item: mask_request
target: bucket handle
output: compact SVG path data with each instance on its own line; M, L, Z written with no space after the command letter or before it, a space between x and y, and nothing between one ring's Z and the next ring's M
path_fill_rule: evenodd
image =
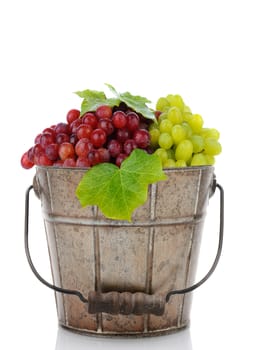
M221 255L223 243L224 221L224 189L214 180L214 191L217 187L220 192L220 208L219 237L217 253L213 263L207 274L198 282L189 287L182 289L169 291L164 299L164 295L151 295L141 292L137 292L133 293L129 292L119 292L115 291L104 293L94 291L90 291L87 298L79 291L59 287L46 281L38 272L33 263L29 249L29 207L30 191L35 187L32 185L27 189L25 197L25 210L24 233L24 239L25 251L28 262L31 269L34 274L40 282L57 292L77 296L84 303L88 303L88 313L95 314L100 312L104 312L112 314L122 314L126 315L131 314L139 315L148 314L163 315L165 308L165 303L167 303L172 295L179 294L185 294L191 292L201 286L213 273L219 261Z

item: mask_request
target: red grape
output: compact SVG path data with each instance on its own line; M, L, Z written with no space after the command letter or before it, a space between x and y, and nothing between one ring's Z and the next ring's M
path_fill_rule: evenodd
M76 133L72 133L74 134L71 134L69 138L69 142L74 145L77 145L75 144L79 141L78 140Z
M109 150L105 148L98 148L98 152L100 157L100 161L101 163L105 162L109 162L111 157L110 156Z
M127 115L127 129L131 131L134 131L138 129L139 127L140 120L139 116L135 113L133 112L129 112Z
M59 145L59 149L58 151L60 159L64 161L66 158L70 158L74 157L75 154L74 147L71 143L67 142L65 142Z
M134 139L136 143L139 148L147 148L149 146L150 142L150 136L148 131L144 129L139 129L135 131L133 135L133 139Z
M40 140L40 145L45 149L46 146L50 144L54 143L55 140L53 135L49 133L45 133L41 135Z
M87 124L82 124L77 128L76 133L77 137L79 140L83 138L89 138L89 137L91 134L93 130L92 126Z
M24 169L29 169L33 167L34 165L34 163L29 160L28 156L28 152L26 152L22 155L21 160L21 164Z
M94 113L90 112L88 112L84 114L82 118L82 123L86 124L91 125L93 129L97 128L97 124L98 120Z
M115 162L118 167L120 167L122 162L128 157L128 155L124 153L120 153L116 158L116 161Z
M64 123L58 123L55 128L56 135L57 134L62 133L69 134L70 132L70 128L68 124Z
M130 132L126 129L118 129L116 133L116 139L122 143L123 143L128 139L130 138Z
M49 159L54 161L58 159L59 155L58 151L59 149L59 145L54 143L53 144L49 144L45 149L45 153L46 155Z
M82 119L80 118L79 118L75 120L70 124L70 129L71 133L76 133L77 129L82 123Z
M33 150L34 156L38 156L42 154L44 154L45 151L44 150L42 146L38 143L33 147Z
M30 162L34 163L34 147L32 147L27 151L27 155Z
M66 119L69 125L70 124L75 120L78 119L80 115L80 111L76 109L73 109L69 110L66 116Z
M88 159L86 158L78 157L76 161L76 167L82 167L86 168L91 166L91 165Z
M90 139L93 145L98 148L103 146L106 141L106 132L104 130L100 129L96 129L94 130L93 130L90 136Z
M112 117L112 122L115 127L116 128L121 129L125 127L127 123L127 121L126 114L122 111L115 111Z
M129 139L127 140L126 140L123 146L124 152L128 155L135 149L137 148L137 145L134 139Z
M36 165L43 166L49 166L53 165L53 161L48 158L46 154L42 154L37 157L36 158Z
M122 146L120 142L114 139L110 140L107 146L108 149L111 156L111 157L115 157L114 158L118 156L118 154L122 152Z
M110 106L106 105L102 105L97 108L95 113L98 118L111 118L112 116L112 108Z
M55 139L55 130L51 128L45 128L42 133L42 134L47 133L51 134Z
M156 118L159 119L159 118L162 113L161 111L155 111L154 113Z
M89 140L89 139L84 138L80 140L79 140L75 146L75 151L76 155L82 158L83 158L87 157L89 150L90 152L93 148L93 147L92 143Z
M104 118L100 118L98 122L98 128L99 128L105 131L107 135L109 135L113 133L114 131L114 127L110 119Z
M74 158L66 158L64 161L62 166L65 167L74 167L76 166L76 162Z
M110 162L120 166L123 160L130 155L135 148L141 148L148 151L150 143L150 136L148 130L149 123L139 114L135 112L124 103L122 101L119 106L112 107L107 105L102 105L97 108L95 112L87 112L81 118L79 109L73 109L69 110L66 116L67 123L60 122L45 129L34 138L35 145L22 155L21 164L24 168L28 169L36 165L44 166L83 167L87 168L103 162Z
M42 135L42 133L38 134L35 138L34 143L36 144L40 143L40 139Z
M89 151L87 157L87 158L91 165L92 166L97 164L100 163L100 155L98 151L99 150L92 149L94 150Z
M60 133L56 135L56 142L57 144L61 144L65 142L69 142L70 140L70 136L68 134L64 133Z

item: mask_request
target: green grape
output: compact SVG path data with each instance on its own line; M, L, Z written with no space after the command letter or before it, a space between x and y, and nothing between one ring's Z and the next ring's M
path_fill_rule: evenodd
M209 164L207 162L207 160L203 153L196 153L198 154L194 154L191 160L190 165L193 166L200 166Z
M183 112L185 113L189 113L192 114L191 108L189 106L185 105L184 106Z
M182 113L179 107L175 106L174 106L170 108L167 113L169 113L168 114L167 118L174 124L178 124L182 123L183 120Z
M200 114L192 114L191 108L185 104L180 95L169 94L165 97L160 97L156 104L156 109L162 113L157 117L158 122L151 124L149 128L150 138L150 144L160 158L164 167L170 168L177 167L214 165L216 156L222 152L222 148L219 141L220 133L216 128L203 128L204 121Z
M198 114L193 114L191 118L188 121L188 122L192 129L194 133L199 133L201 131L203 124L203 118Z
M149 125L149 129L148 130L150 131L154 129L159 129L159 124L157 122L153 122Z
M163 119L160 123L159 128L161 133L170 133L173 125L171 121L168 119Z
M193 146L191 141L186 139L186 140L181 141L176 148L175 155L175 159L178 160L185 160L186 162L191 158L193 151Z
M169 101L164 97L160 97L157 102L156 105L156 110L163 112L166 108L167 107L171 106L170 105Z
M186 130L184 127L178 124L177 124L173 126L171 130L171 134L174 142L176 145L180 143L181 141L185 139L187 135Z
M204 127L200 130L199 134L203 137L206 138L206 136L208 132L210 129L208 128L204 128Z
M190 138L193 132L191 127L190 126L187 122L183 122L182 125L182 126L185 130L186 134L186 138Z
M175 149L174 151L171 147L170 149L166 150L168 157L168 159L173 159L174 161L175 157Z
M177 106L175 107L178 107L182 112L184 109L184 102L181 96L180 95L176 95L169 94L166 98L169 102L171 107Z
M192 113L186 112L185 112L182 114L183 120L184 121L188 122L192 117Z
M211 155L209 155L205 153L203 153L205 158L206 158L207 164L210 165L214 165L215 163L215 157Z
M204 141L204 150L206 154L213 156L220 154L222 150L221 144L216 140L213 138L206 138Z
M166 160L163 164L163 167L166 168L172 168L176 167L176 163L175 160L171 159Z
M194 153L198 153L202 151L204 148L204 141L203 137L199 135L193 134L192 136L191 134L190 141L192 142L193 146L193 151Z
M218 130L214 128L203 128L200 133L204 138L212 138L216 140L219 140L220 136L220 134Z
M175 166L178 167L186 167L187 166L186 161L182 160L177 160Z
M170 134L168 133L161 133L159 137L159 138L158 142L160 147L165 149L166 150L170 149L171 148L173 144L173 140Z
M158 118L158 122L161 123L161 121L167 119L168 114L166 113L168 112L164 112L161 114L160 115Z
M160 133L159 129L155 128L151 128L153 129L149 130L150 138L150 143L152 147L158 147L158 142L160 134Z
M166 150L162 148L158 148L154 153L158 155L163 165L168 159L168 156Z

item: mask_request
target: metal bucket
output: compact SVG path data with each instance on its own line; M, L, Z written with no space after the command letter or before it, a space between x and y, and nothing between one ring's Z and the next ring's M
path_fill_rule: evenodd
M215 269L221 253L223 234L223 188L215 182L213 166L203 166L165 170L168 179L149 186L148 201L134 212L132 223L106 219L95 205L82 209L75 195L76 188L86 170L49 167L37 167L33 186L30 186L26 194L25 241L26 252L30 266L37 277L46 285L55 290L56 301L59 324L75 331L99 335L124 335L147 336L172 332L187 326L190 320L191 292L205 281ZM28 244L29 193L33 187L41 202L47 238L54 285L49 283L40 276L34 266L29 253ZM209 197L214 193L216 187L220 188L220 228L218 251L213 265L205 277L194 285L195 275L204 220Z

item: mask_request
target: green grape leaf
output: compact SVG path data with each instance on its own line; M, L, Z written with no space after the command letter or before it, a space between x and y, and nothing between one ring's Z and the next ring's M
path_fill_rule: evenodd
M86 90L74 92L80 97L86 99L100 99L105 100L106 98L105 93L101 91L92 90L86 89Z
M85 173L76 190L76 195L83 207L89 205L97 205L105 216L110 219L131 221L131 217L134 210L146 202L148 193L148 185L167 178L162 169L162 165L158 156L154 154L150 155L139 149L135 149L127 159L123 161L120 168L111 163L102 163L93 167Z
M104 99L98 98L94 97L96 98L85 98L82 103L81 106L81 116L83 116L86 112L95 111L99 106L104 105L108 105L112 107L120 104L120 100L116 98L112 98Z
M139 96L135 96L129 93L130 92L126 92L121 94L120 95L120 100L124 102L128 106L138 113L142 114L145 118L153 120L157 120L156 119L154 112L148 107L147 107L145 103L149 103L150 101L149 102L146 98Z
M84 99L83 100L81 106L81 116L87 112L91 111L95 111L99 106L104 105L108 105L112 107L120 104L120 99L116 98L107 98L104 92L100 91L86 89L86 90L74 92L80 97Z
M127 106L131 108L138 113L142 114L145 118L150 119L156 121L156 118L154 112L145 104L148 103L152 103L146 98L141 96L135 95L133 95L129 92L122 93L118 93L115 88L111 85L109 84L105 84L110 90L110 91L120 99L120 101L124 102Z
M129 92L122 93L118 93L114 87L109 84L105 84L113 94L115 97L111 98L107 98L104 92L100 91L86 89L86 90L74 92L83 99L81 106L81 116L90 111L95 111L100 105L119 106L120 102L124 102L127 106L131 108L138 113L142 114L145 118L150 119L156 121L155 112L149 108L146 104L151 102L147 98L129 93Z
M81 106L81 116L85 113L91 111L95 111L97 107L103 104L105 104L106 98L105 92L87 89L86 90L74 92L80 97L84 99L83 100Z
M115 96L119 97L119 94L116 90L111 84L107 83L104 84L109 88L109 89Z

